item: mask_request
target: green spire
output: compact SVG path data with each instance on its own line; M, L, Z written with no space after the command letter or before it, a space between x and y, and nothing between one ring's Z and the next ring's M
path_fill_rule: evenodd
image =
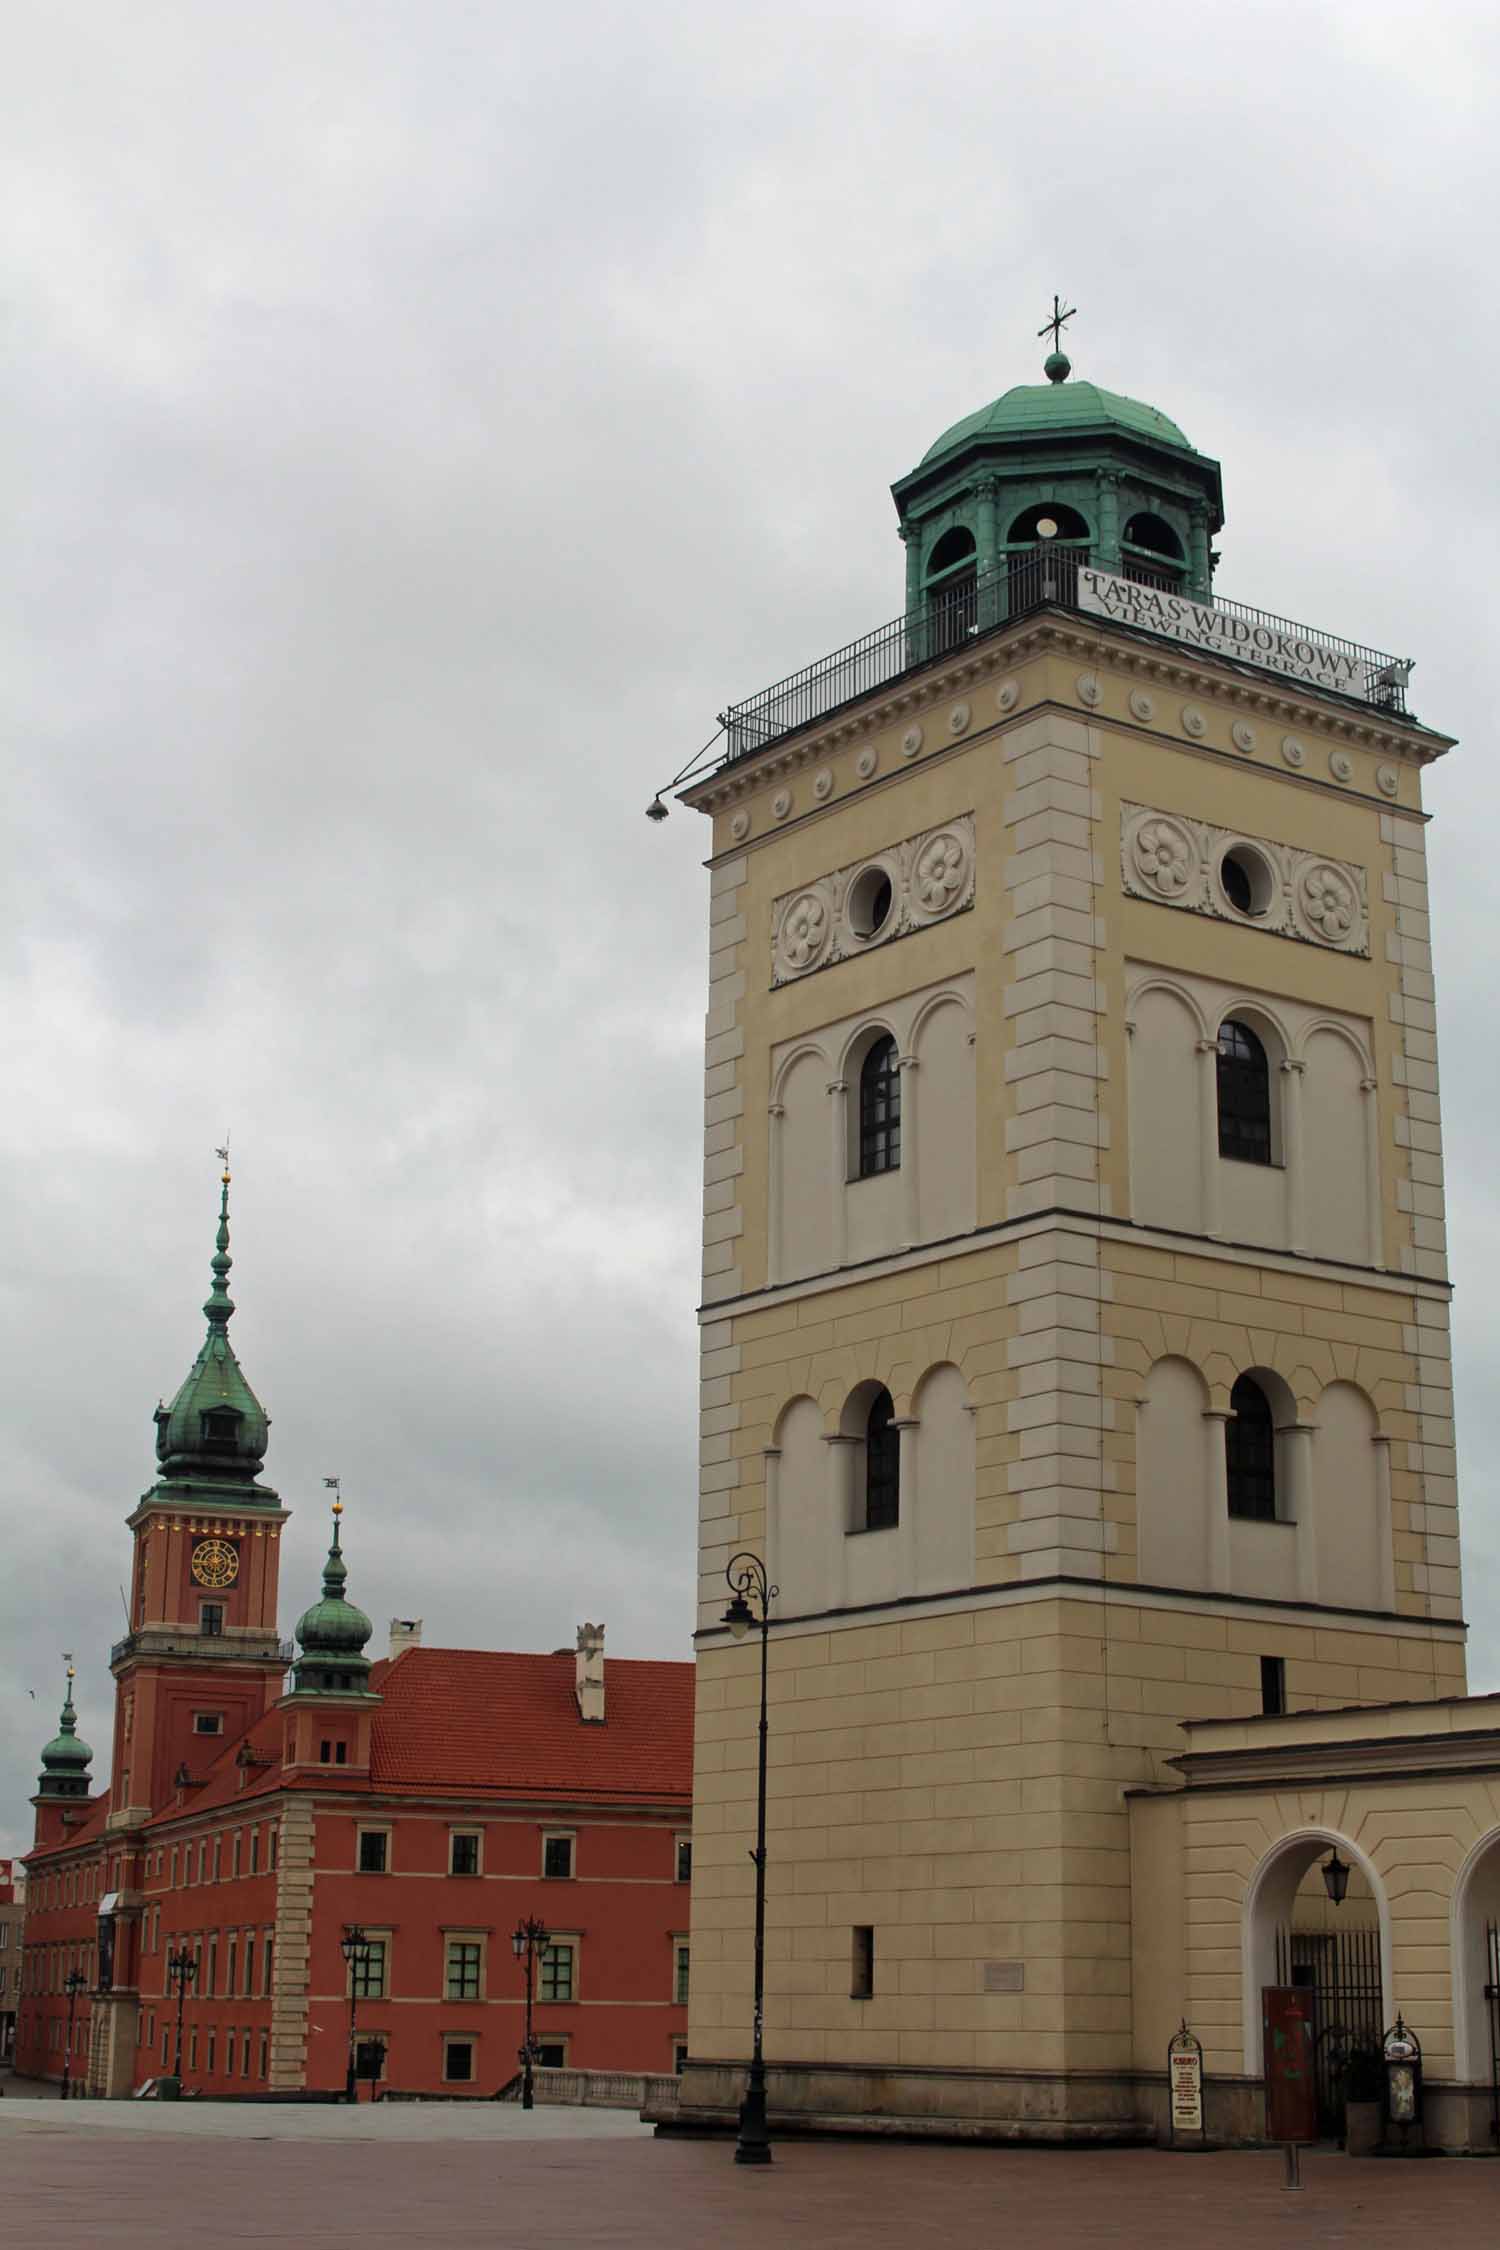
M170 1406L156 1409L157 1451L167 1481L252 1484L262 1467L270 1421L244 1376L228 1338L228 1324L236 1308L227 1288L230 1269L229 1193L230 1179L226 1156L221 1182L221 1195L209 1294L203 1306L209 1329L193 1366ZM274 1496L260 1490L247 1497L274 1501Z
M370 1661L363 1652L374 1628L368 1616L344 1597L348 1574L341 1546L342 1503L335 1478L327 1481L336 1490L332 1505L333 1535L323 1571L321 1598L300 1617L295 1632L302 1649L293 1670L293 1693L349 1694L366 1692Z
M45 1747L41 1755L42 1772L38 1783L38 1794L50 1797L82 1797L88 1795L90 1787L89 1767L92 1759L92 1749L78 1737L72 1687L75 1675L71 1657L67 1657L65 1691L58 1735Z

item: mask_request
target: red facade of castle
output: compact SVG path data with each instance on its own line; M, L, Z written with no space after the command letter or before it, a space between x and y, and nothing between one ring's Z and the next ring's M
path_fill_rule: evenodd
M692 1665L603 1658L603 1628L582 1627L576 1649L541 1656L422 1647L412 1626L393 1625L393 1654L373 1666L364 1653L371 1622L347 1600L337 1513L321 1598L299 1620L297 1652L279 1638L276 1614L282 1506L259 1478L267 1422L229 1347L227 1180L205 1346L171 1408L157 1410L160 1477L128 1520L135 1539L130 1631L112 1652L116 1702L110 1785L94 1794L69 1690L60 1733L43 1754L28 1878L24 1987L17 2000L16 2069L116 2097L179 2066L184 2090L230 2097L337 2091L355 2064L391 2092L493 2095L518 2073L530 1974L535 2058L542 2067L669 2073L685 2049L692 1742ZM518 1959L512 1935L529 1921L547 1932Z

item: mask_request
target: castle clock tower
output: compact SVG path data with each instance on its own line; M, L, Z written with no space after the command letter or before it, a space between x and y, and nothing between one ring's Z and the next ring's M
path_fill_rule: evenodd
M201 1780L222 1749L252 1726L279 1696L286 1663L276 1625L280 1530L287 1518L276 1493L259 1482L270 1422L241 1370L227 1332L235 1307L229 1295L229 1173L224 1171L204 1344L170 1405L156 1408L158 1479L127 1520L134 1537L129 1633L113 1650L112 1667L117 1685L110 1827L133 1828L164 1804L176 1789Z
M1161 410L1082 380L1055 348L1042 373L952 426L893 488L906 571L901 615L726 712L727 754L683 792L714 824L705 1095L700 1560L690 2055L681 2114L732 2117L750 2044L759 1658L724 1630L729 1558L754 1549L780 1592L772 1607L764 2027L772 2122L878 2111L960 2131L1085 2137L1138 2129L1137 2068L1159 2069L1180 1992L1154 1956L1153 1888L1132 1856L1130 1794L1173 1787L1185 1728L1463 1691L1441 1155L1421 778L1451 743L1406 713L1408 664L1219 594L1212 540L1222 521L1219 467ZM1226 2069L1255 2073L1259 2018L1252 1978L1242 2046L1238 1903L1203 1936L1198 2029Z

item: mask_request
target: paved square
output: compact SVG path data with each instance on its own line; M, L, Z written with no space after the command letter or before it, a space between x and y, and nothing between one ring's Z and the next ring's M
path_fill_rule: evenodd
M47 2240L69 2250L201 2250L201 2244L367 2250L372 2241L454 2250L909 2250L912 2245L1004 2244L1004 2250L1095 2250L1098 2245L1149 2244L1152 2250L1231 2250L1307 2244L1310 2250L1393 2250L1428 2240L1458 2250L1500 2238L1500 2161L1353 2162L1330 2152L1304 2158L1304 2192L1286 2193L1279 2154L1178 2155L1157 2151L1060 2152L841 2142L783 2142L768 2170L737 2169L726 2141L656 2140L629 2115L606 2111L398 2105L350 2112L322 2107L88 2105L8 2099L0 2103L0 2177L6 2182L8 2238L20 2247Z

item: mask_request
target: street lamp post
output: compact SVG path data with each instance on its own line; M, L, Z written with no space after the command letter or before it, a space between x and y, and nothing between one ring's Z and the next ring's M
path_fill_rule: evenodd
M348 1969L349 1987L349 2016L346 2076L346 2099L352 2103L357 2102L356 2049L357 1991L361 1975L369 1961L371 1948L367 1933L359 1924L344 1926L340 1949Z
M523 1964L525 1987L524 2039L518 2055L522 2065L522 2108L529 2110L534 2106L533 2072L535 2056L532 2022L535 1959L550 1943L550 1933L539 1919L529 1916L518 1924L512 1936L513 1953Z
M755 1625L758 1606L761 1644L756 1844L751 1856L755 1866L754 1974L752 2056L745 2094L740 2107L735 2162L745 2164L766 2164L773 2160L768 2136L763 2041L769 1610L780 1589L770 1583L764 1562L754 1553L742 1552L732 1558L724 1575L734 1594L723 1620L738 1641Z
M187 1988L196 1979L197 1961L191 1950L184 1946L168 1955L167 1968L170 1982L176 1984L177 1998L173 2076L180 2084L182 2069L183 2026L184 2006Z
M74 2033L74 2013L78 1994L85 1988L87 1980L82 1971L75 1968L68 1972L64 1980L64 1989L68 1996L68 2010L65 2052L60 2095L60 2099L66 2101L70 2096L71 2073L71 2056Z

